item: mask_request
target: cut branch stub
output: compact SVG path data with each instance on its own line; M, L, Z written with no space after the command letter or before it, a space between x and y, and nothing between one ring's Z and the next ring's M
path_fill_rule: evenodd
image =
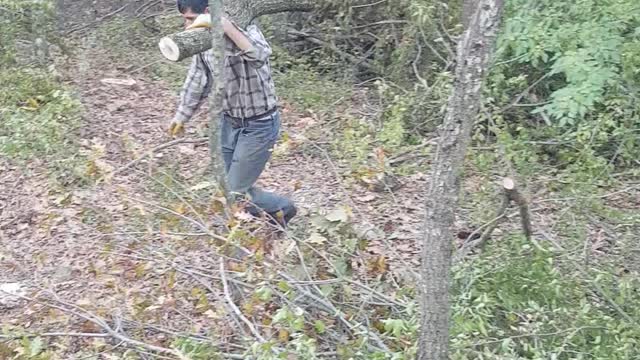
M237 0L233 1L224 1L225 15L241 28L245 28L256 18L263 15L272 14L290 11L311 11L315 6L316 2L311 0L263 0L259 1L247 0ZM179 61L205 51L209 50L212 46L210 33L202 29L189 30L167 36L160 40L159 45L161 52L168 60L175 61Z

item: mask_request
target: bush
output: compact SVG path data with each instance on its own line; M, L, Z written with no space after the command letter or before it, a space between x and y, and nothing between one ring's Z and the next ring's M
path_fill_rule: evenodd
M0 71L0 81L7 90L0 97L0 113L2 117L0 124L0 152L8 156L24 159L41 155L49 155L62 152L70 146L73 138L72 134L79 123L79 115L80 103L56 83L47 72L30 69L14 69Z
M561 146L550 159L560 163L580 162L584 159L602 157L604 163L615 165L630 165L640 154L640 143L637 135L640 130L640 115L638 111L640 57L637 51L640 45L640 12L636 1L628 0L601 1L589 0L578 4L568 1L542 1L534 2L514 0L508 3L504 30L499 42L499 58L489 81L487 107L505 120L501 129L518 136L523 127L540 130L535 132L525 130L532 140L559 140L572 147ZM520 100L520 104L513 104L514 99Z

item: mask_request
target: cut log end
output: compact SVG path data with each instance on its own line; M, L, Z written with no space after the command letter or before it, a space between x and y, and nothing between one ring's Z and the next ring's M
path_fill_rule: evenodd
M175 62L180 60L180 50L178 45L172 39L168 37L163 37L160 41L158 45L162 54L169 60Z
M506 190L514 190L515 188L515 181L512 179L508 177L505 177L503 180L503 188Z

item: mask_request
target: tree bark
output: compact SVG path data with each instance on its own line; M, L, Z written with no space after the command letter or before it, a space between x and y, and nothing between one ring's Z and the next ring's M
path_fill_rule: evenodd
M478 110L483 80L488 68L505 0L479 0L479 7L459 42L457 52L457 65L453 92L448 102L446 115L440 131L440 135L427 196L424 238L422 246L421 284L421 331L417 358L421 360L448 360L449 346L449 281L452 251L454 211L458 198L459 186L459 174L462 168L474 121Z
M468 28L475 12L478 7L477 6L478 0L464 0L462 6L461 17L461 21L465 30Z
M259 1L247 0L230 1L228 0L224 2L225 12L229 18L242 28L246 28L254 18L264 15L290 11L311 11L315 5L315 2L311 0L263 0ZM206 32L198 31L186 31L170 35L161 39L159 45L161 52L168 60L175 61L179 61L189 57L195 54L203 52L211 48L210 36ZM212 21L212 24L221 24L218 22Z
M212 61L212 88L209 101L209 133L211 165L213 174L216 179L219 191L228 199L229 195L220 142L220 124L222 115L224 82L222 68L224 52L224 34L221 26L214 26L210 31L200 31L200 33L206 34L214 53ZM222 0L209 0L209 8L212 24L220 24L223 11L223 5Z
M211 48L212 45L210 32L205 29L194 29L170 35L161 39L159 43L160 52L169 60L174 61L179 61Z

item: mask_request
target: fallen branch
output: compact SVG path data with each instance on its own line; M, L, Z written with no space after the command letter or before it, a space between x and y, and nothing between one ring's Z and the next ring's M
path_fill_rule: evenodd
M109 333L88 333L66 332L52 332L48 333L34 333L14 335L10 335L0 334L0 339L9 340L18 340L24 338L49 337L85 337L89 338L110 337Z
M355 65L365 68L370 71L375 72L375 66L369 61L364 57L360 58L356 56L344 51L340 49L334 44L328 41L326 41L312 34L307 33L293 29L286 29L289 35L302 37L312 43L326 48L332 51L338 55L351 62Z
M154 153L176 145L182 144L193 143L203 143L208 140L207 136L202 138L189 139L187 138L182 138L167 142L163 144L157 146L147 151L140 157L113 171L110 175L115 175L120 173L130 168Z
M424 156L421 151L430 146L437 145L438 138L434 138L417 145L406 151L400 152L402 153L397 154L389 159L389 164L393 166L412 159L419 157Z
M98 326L104 331L99 337L111 337L116 339L131 346L146 349L158 353L172 355L181 359L182 355L179 351L145 343L141 341L129 338L120 333L107 324L105 320L77 306L60 300L55 300L62 305L53 304L21 295L11 294L13 296L28 301L37 303L41 305L62 311L62 312L77 316Z
M232 309L236 316L241 319L242 322L244 322L254 336L262 343L266 343L266 341L253 325L242 313L233 300L229 288L228 283L226 279L226 271L224 265L224 260L220 259L219 269L225 296L225 298L228 304Z

